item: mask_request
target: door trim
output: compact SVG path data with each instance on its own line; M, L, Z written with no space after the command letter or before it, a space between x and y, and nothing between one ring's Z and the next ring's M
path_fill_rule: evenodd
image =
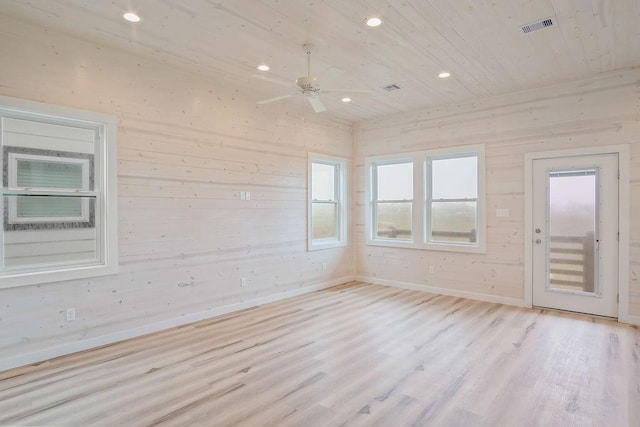
M609 145L611 146L588 147L573 149L528 153L524 154L525 170L525 238L524 271L525 275L524 286L524 302L527 307L532 307L533 293L533 188L533 161L540 159L608 154L617 154L619 163L618 225L619 229L618 256L618 321L627 323L640 324L640 316L630 316L629 311L629 231L630 187L629 183L630 155L629 145Z

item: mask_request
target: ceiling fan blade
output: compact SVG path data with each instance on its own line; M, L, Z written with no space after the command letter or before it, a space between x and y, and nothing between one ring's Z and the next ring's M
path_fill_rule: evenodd
M257 101L257 104L261 105L270 103L278 101L289 98L295 95L296 94L287 94L289 95L284 95L263 100Z
M308 96L307 98L309 102L313 108L316 113L318 113L326 111L326 108L320 99L316 96Z

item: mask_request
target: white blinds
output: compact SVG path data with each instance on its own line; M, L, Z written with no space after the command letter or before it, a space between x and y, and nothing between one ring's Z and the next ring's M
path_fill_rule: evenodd
M65 163L56 161L52 162L37 160L21 159L17 161L17 187L45 188L74 189L83 189L83 175L82 164Z
M77 219L82 217L82 198L64 197L38 196L18 196L16 202L17 218L22 219L60 218Z

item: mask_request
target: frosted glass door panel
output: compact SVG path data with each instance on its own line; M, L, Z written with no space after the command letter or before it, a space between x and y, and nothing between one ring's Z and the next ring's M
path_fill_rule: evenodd
M595 266L597 227L596 229L597 196L597 170L587 170L585 171L555 171L549 173L549 258L548 262L549 280L549 287L553 289L594 293L598 293Z

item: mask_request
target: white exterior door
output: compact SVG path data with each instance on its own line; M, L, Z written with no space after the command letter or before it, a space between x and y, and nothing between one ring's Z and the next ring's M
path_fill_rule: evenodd
M533 202L532 206L533 230L533 305L538 306L612 317L618 317L618 154L604 154L598 155L533 159Z

